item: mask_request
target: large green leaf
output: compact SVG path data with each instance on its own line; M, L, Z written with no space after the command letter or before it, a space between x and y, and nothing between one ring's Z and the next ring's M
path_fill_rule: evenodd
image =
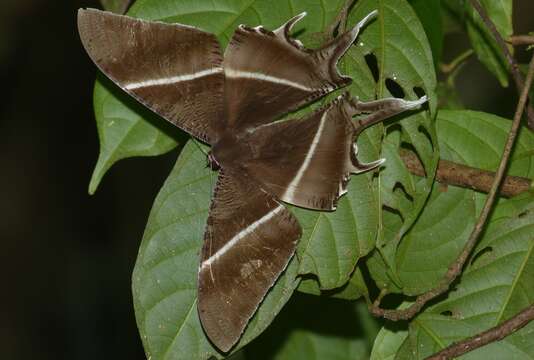
M287 0L277 2L274 9L270 0L219 0L211 1L183 0L139 0L133 4L128 12L130 16L152 20L156 20L194 25L215 34L224 47L227 43L237 25L241 23L262 24L268 28L274 28L305 9L309 15L295 27L297 32L305 28L308 33L319 32L334 19L343 3L341 0L312 2L304 0L293 1ZM140 111L140 107L109 82L100 78L95 86L94 103L95 114L101 144L100 155L91 180L90 193L94 192L107 170L116 162L127 157L159 155L169 151L176 145L176 131L170 130L165 121L148 111Z
M402 292L407 295L416 295L435 287L445 274L449 266L459 253L472 230L475 220L475 207L474 194L469 190L451 187L445 192L439 185L435 185L430 199L417 222L404 239L399 247L397 258L398 273L403 285Z
M496 41L476 11L467 0L465 4L467 15L467 31L473 47L479 59L497 78L502 86L508 86L508 69L505 58ZM513 34L512 15L512 0L480 0L489 17L495 25L501 36L505 39ZM514 51L510 45L510 51Z
M148 358L157 359L206 359L212 356L221 357L217 350L213 348L205 336L197 315L197 271L204 230L209 208L210 199L216 175L201 164L205 164L205 154L198 145L191 141L183 149L176 164L157 197L152 210L139 252L133 275L133 290L135 310L138 326ZM258 311L249 324L243 337L235 349L238 349L249 342L267 327L291 295L298 282L296 278L297 263L295 258L265 298Z

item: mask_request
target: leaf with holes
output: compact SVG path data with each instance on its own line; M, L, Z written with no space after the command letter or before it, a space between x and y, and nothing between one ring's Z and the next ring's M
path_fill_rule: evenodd
M467 31L472 45L479 59L497 78L503 87L508 86L508 67L504 56L492 34L487 28L477 11L476 11L467 0L465 3ZM512 0L480 0L481 4L503 38L506 39L513 34L512 15ZM510 45L509 50L513 53L513 49Z
M431 115L423 111L403 119L400 126L403 131L387 137L385 146L380 149L380 139L383 133L379 126L367 130L360 137L358 143L362 155L374 160L380 155L387 159L385 174L381 179L382 195L377 192L378 182L374 181L371 173L351 178L348 194L341 200L335 213L319 213L295 209L304 230L299 251L301 260L300 274L312 274L317 276L320 290L329 290L341 287L347 282L357 261L373 249L377 228L380 224L380 195L384 204L400 209L406 222L398 229L396 240L409 228L419 213L428 195L437 162L437 151L433 145L437 143ZM430 108L434 111L436 102L435 89L436 84L431 53L424 31L412 9L406 1L359 1L349 15L349 27L375 8L379 10L378 20L368 25L357 40L356 46L351 47L341 62L340 67L343 73L350 75L354 80L349 90L364 100L391 95L386 88L386 79L396 81L409 98L418 98L420 89L427 93L430 99ZM407 170L398 153L401 143L409 144L417 150L430 176L416 186L415 179ZM367 65L378 57L378 84L374 79L372 66ZM398 240L389 242L390 258L393 262ZM412 201L407 201L405 195L396 193L397 183L406 189ZM307 283L303 283L303 292L316 291ZM398 37L399 29L404 29L406 33Z
M438 159L437 141L432 117L435 112L437 101L435 92L436 84L432 54L424 30L415 13L407 1L379 0L366 0L357 2L348 19L353 22L373 9L378 9L380 15L377 21L369 25L342 61L342 69L356 80L350 87L352 93L358 95L363 99L391 96L391 92L413 99L424 93L428 94L430 113L422 111L403 117L400 122L393 122L382 131L378 126L371 130L370 135L376 137L385 136L385 140L377 151L381 152L381 156L387 159L383 169L375 180L380 184L379 208L385 206L398 212L403 222L389 238L385 237L384 211L380 216L378 245L387 269L388 276L398 282L396 271L395 256L399 242L417 218L430 192ZM405 146L414 149L423 163L428 176L422 181L409 173L398 153L399 148Z

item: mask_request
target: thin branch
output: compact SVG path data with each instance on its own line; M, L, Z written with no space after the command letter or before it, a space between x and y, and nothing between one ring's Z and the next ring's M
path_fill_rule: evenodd
M468 339L464 340L460 342L451 344L450 346L431 356L426 358L426 360L444 360L454 358L481 347L490 343L501 340L525 326L534 319L534 303L510 319L497 326Z
M470 0L470 2L475 9L479 14L485 24L492 34L505 57L509 65L512 76L515 82L518 93L520 93L524 87L524 81L518 65L516 61L509 50L505 41L490 18L487 13L478 0ZM528 127L534 131L534 110L531 106L527 106Z
M440 69L444 74L448 74L454 71L461 65L474 53L474 49L468 49L453 60L449 63L445 64L446 63L440 64Z
M471 189L485 193L489 192L495 176L494 172L475 168L445 160L439 160L436 176L436 181L446 185L452 185ZM505 197L512 197L517 195L534 189L532 180L527 178L514 176L506 176L503 181L499 194ZM416 154L414 152L406 150L400 150L401 157L407 168L412 174L423 177L426 176L424 168Z
M448 291L450 285L462 271L464 265L476 244L481 233L487 221L498 191L504 176L521 122L521 117L526 105L528 94L534 75L534 55L531 60L525 85L521 93L514 117L503 152L503 154L485 203L480 215L471 234L458 258L450 265L446 274L437 287L429 291L418 296L413 304L408 308L399 310L385 309L380 308L377 302L369 306L370 310L373 315L383 317L394 321L403 320L407 320L411 318L420 311L427 302Z
M513 46L528 45L534 45L534 36L530 35L514 35L516 36L512 36L507 39L507 42L513 45Z

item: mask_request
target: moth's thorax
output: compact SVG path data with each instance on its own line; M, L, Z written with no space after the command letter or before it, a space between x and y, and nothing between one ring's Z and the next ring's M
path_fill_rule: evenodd
M213 146L210 152L208 160L210 163L215 163L221 167L225 167L225 165L238 164L250 156L251 150L249 143L245 137L234 134L230 131L226 131Z

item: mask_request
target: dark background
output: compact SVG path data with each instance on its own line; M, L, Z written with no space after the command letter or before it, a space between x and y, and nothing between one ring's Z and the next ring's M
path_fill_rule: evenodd
M95 196L89 196L86 189L98 152L98 140L92 109L92 89L96 71L80 44L75 25L75 14L78 7L99 7L97 1L3 0L0 12L0 74L2 94L0 105L0 192L2 196L0 202L0 275L4 279L0 294L0 358L5 359L144 359L135 324L130 288L130 278L138 247L153 199L174 162L176 152L157 158L140 158L120 161L105 177ZM515 89L502 89L486 70L472 57L458 79L459 92L467 107L489 111L511 118L515 99ZM534 5L531 0L514 1L516 34L534 30ZM447 37L445 50L446 58L453 58L468 43L462 34ZM528 61L524 52L518 55L521 60Z

